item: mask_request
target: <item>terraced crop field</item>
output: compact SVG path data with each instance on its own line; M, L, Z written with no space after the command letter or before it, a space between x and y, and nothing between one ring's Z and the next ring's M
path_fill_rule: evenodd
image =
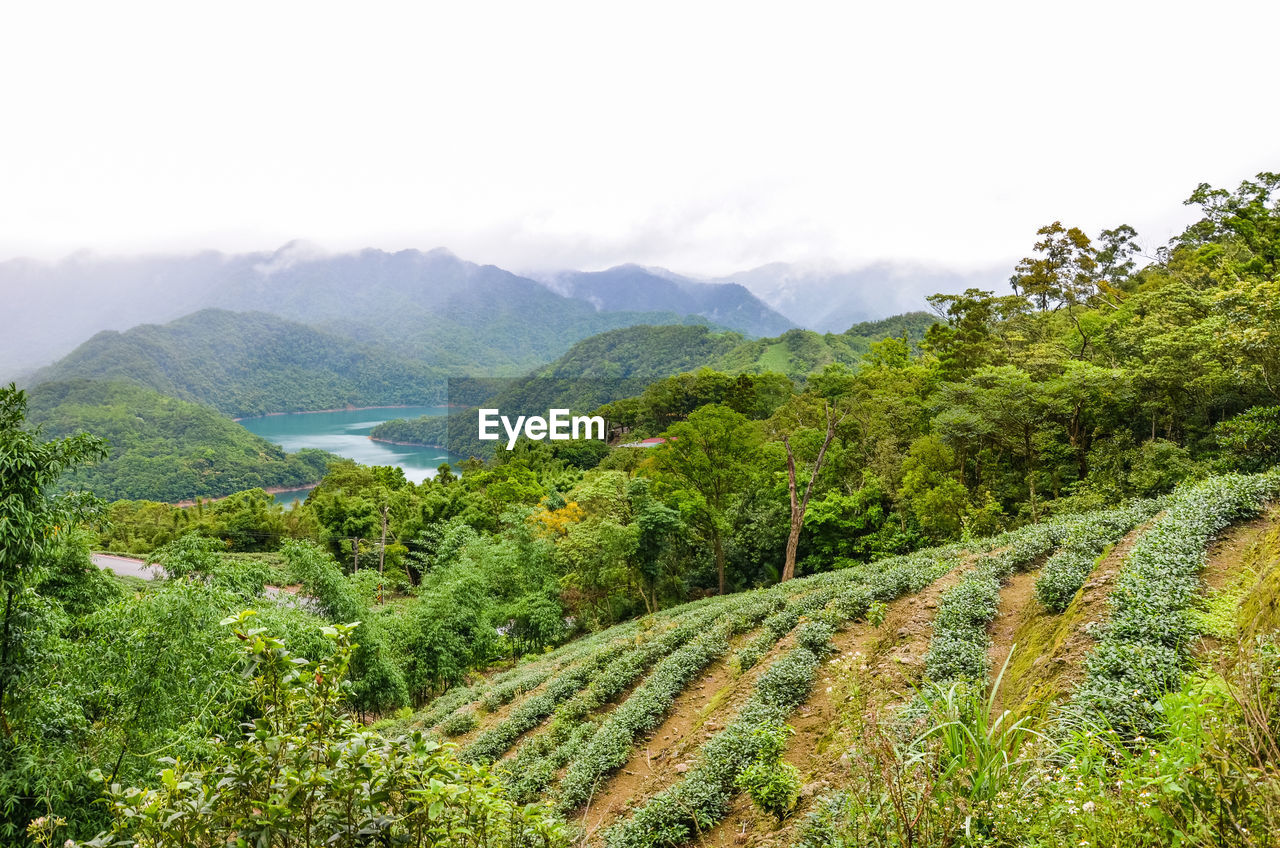
M1255 605L1254 623L1274 615L1277 602L1258 570L1240 572L1241 549L1277 527L1277 512L1266 506L1280 491L1280 474L1218 477L1163 498L1094 513L1058 518L983 540L946 546L742 593L692 603L595 634L473 685L447 692L415 717L412 724L455 743L463 760L493 765L513 797L523 802L546 800L579 827L582 844L623 848L672 845L821 845L843 790L877 753L875 747L919 713L924 691L979 691L995 723L1035 714L1046 728L1088 714L1131 736L1153 732L1163 695L1179 687L1213 628L1205 623L1206 598L1231 581L1230 615ZM786 816L766 816L739 787L755 762L776 749L799 777L799 796Z

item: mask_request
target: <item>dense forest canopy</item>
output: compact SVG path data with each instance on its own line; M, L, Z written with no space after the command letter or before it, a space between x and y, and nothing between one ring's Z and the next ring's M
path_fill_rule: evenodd
M541 415L553 407L583 412L601 412L630 429L631 419L615 417L630 406L611 403L662 390L674 380L687 380L694 371L708 368L751 379L760 374L766 379L800 381L834 362L853 367L869 352L871 344L889 337L902 338L918 344L937 317L921 311L855 325L842 334L820 334L795 328L776 338L748 340L739 335L697 326L639 326L603 333L578 342L564 356L522 378L510 380L450 380L450 403L463 407L478 406L498 408L511 415ZM433 417L388 420L374 429L372 437L392 442L444 446L461 455L491 457L494 446L476 439L473 410L454 412L447 421Z
M99 333L56 364L35 374L32 383L85 379L130 382L176 398L212 407L225 415L236 417L359 406L440 403L444 397L445 373L437 367L413 361L382 348L260 313L233 313L210 308L163 325L142 325L121 333Z
M227 495L248 488L298 488L318 481L335 456L315 449L289 454L207 407L174 398L131 384L80 379L42 384L31 390L29 421L42 427L48 435L62 437L85 431L103 437L109 445L106 458L68 473L61 482L62 487L82 488L108 499L147 497L170 502Z

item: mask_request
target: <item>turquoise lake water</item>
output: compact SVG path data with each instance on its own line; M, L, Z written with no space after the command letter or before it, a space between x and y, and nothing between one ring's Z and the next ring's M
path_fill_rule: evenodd
M446 462L455 465L464 459L443 449L395 445L373 441L367 437L376 424L395 418L414 418L426 415L444 415L447 407L406 407L288 414L244 419L240 422L245 428L290 452L305 448L321 449L366 465L400 466L407 478L415 483L434 477L438 466ZM288 504L306 497L308 489L276 494L275 502Z

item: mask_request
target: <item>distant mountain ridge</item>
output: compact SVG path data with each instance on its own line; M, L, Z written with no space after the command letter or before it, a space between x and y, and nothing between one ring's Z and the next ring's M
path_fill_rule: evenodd
M104 257L82 252L52 263L21 259L0 262L0 299L14 318L0 340L0 379L11 379L53 362L101 330L124 331L140 324L167 322L205 308L266 312L346 338L389 347L455 373L481 371L517 375L559 356L575 341L600 332L640 324L706 323L758 337L774 337L794 327L840 333L857 323L924 308L927 294L977 287L997 290L1005 286L1005 270L959 272L883 262L850 271L832 265L775 263L717 278L700 278L630 263L599 271L560 271L531 278L494 266L465 261L445 249L327 253L304 242L291 242L276 250L231 254L209 251L180 255Z
M719 319L698 315L700 308L731 321L784 321L742 290L734 303L699 305L699 299L676 287L667 289L668 298L652 297L645 309L601 308L597 303L556 293L542 283L497 267L464 261L445 249L388 251L368 249L353 253L325 254L303 243L291 243L273 252L109 258L78 254L55 264L16 260L0 263L0 296L14 318L10 332L0 335L0 378L8 379L52 362L101 330L126 330L140 324L166 322L206 308L264 312L360 342L381 345L448 371L470 373L479 369L516 375L561 355L574 341L604 331L637 324L720 323Z
M655 311L666 310L700 315L712 322L751 336L775 336L795 326L790 320L769 307L744 287L736 282L706 282L679 275L663 269L624 264L596 272L564 271L545 277L544 281L553 290L566 296L587 301L604 311Z

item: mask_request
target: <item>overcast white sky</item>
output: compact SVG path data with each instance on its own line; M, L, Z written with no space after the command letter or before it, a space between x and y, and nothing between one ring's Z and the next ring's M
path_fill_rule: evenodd
M6 3L0 14L0 254L56 258L83 247L110 253L198 248L267 249L299 237L332 249L448 246L468 258L526 270L635 261L712 275L770 261L907 259L963 268L997 263L1027 253L1037 227L1056 218L1091 230L1131 222L1156 246L1188 220L1180 203L1201 180L1232 187L1261 169L1280 170L1280 110L1276 109L1274 42L1280 10L1276 2L834 3L655 2L355 3L285 2Z

